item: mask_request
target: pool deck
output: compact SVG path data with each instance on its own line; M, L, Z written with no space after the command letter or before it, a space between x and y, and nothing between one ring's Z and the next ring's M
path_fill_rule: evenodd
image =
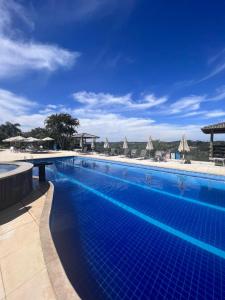
M50 235L49 224L49 216L53 192L51 184L47 183L39 184L36 179L34 189L31 194L20 202L4 210L0 211L0 300L16 300L21 299L26 300L30 300L32 294L32 299L39 300L70 299L79 299L79 298L69 284L67 278L58 258Z
M185 164L181 161L170 160L166 162L155 162L148 159L140 159L128 158L121 156L108 156L96 154L91 154L89 155L85 154L87 155L82 155L83 157L96 158L96 159L109 160L116 162L120 162L127 163L137 164L145 166L149 166L167 169L174 169L184 171L195 172L215 175L224 176L225 176L225 167L217 166L213 165L215 164L211 162L194 161L193 160L191 164ZM75 154L78 155L80 154Z
M31 153L33 154L25 153L13 153L8 150L3 150L5 151L0 151L0 162L9 161L21 160L26 159L33 159L61 157L72 156L81 156L86 157L106 160L110 160L116 162L121 162L130 163L163 168L167 168L181 170L186 171L197 172L221 176L225 176L225 167L219 166L215 166L213 162L194 161L190 164L183 164L182 161L169 160L168 162L154 162L148 159L143 160L139 159L132 159L120 156L107 156L98 154L94 152L93 154L83 154L73 151L51 151L47 153Z

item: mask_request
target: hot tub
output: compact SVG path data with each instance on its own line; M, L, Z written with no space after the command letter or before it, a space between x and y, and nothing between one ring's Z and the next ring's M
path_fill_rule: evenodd
M5 163L0 163L0 210L3 209L20 201L30 193L32 189L32 170L33 166L31 163L23 162L11 162L7 163L3 162Z

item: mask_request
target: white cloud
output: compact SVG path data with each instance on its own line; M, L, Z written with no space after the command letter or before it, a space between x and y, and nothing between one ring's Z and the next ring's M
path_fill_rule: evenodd
M0 0L0 13L1 17L0 22L0 74L0 78L9 77L13 76L32 70L43 70L51 72L61 67L71 67L80 55L78 52L71 52L56 45L44 44L33 41L25 41L25 39L20 38L16 38L16 36L20 36L22 32L15 31L14 17L27 24L32 24L27 15L24 7L20 4L12 0Z
M173 114L181 113L189 111L194 111L199 109L200 108L200 104L205 100L205 96L200 96L192 95L190 96L181 98L181 99L175 102L170 106L170 110L169 112Z
M131 92L122 96L119 96L108 93L96 93L84 91L80 91L73 94L73 97L75 101L87 106L90 108L100 108L110 106L119 106L123 108L130 109L141 109L139 110L148 109L157 106L166 102L167 101L167 97L156 98L153 94L145 95L142 100L136 101L133 100Z
M32 108L36 106L35 102L30 100L25 97L21 96L19 96L7 90L1 89L0 90L0 122L7 121L7 116L11 116L11 119L28 111Z
M216 94L207 100L210 101L219 101L225 99L225 86L222 86L216 90Z
M42 126L44 125L44 121L49 114L54 113L67 112L78 118L80 121L79 131L95 133L103 139L108 136L111 141L118 141L127 136L129 141L146 141L149 135L153 135L153 138L164 140L178 140L184 132L188 138L197 139L208 139L200 131L200 125L181 126L178 124L161 123L151 119L143 117L128 117L113 113L109 113L107 110L99 109L95 110L95 109L85 107L77 109L67 108L62 105L49 104L43 107L42 107L35 102L25 97L17 95L9 91L1 89L0 92L0 123L8 121L13 122L17 122L21 124L23 130L29 130L32 128Z
M214 111L207 112L205 115L206 118L213 118L224 117L225 115L225 111L221 110L212 110Z
M32 42L28 43L17 41L15 41L0 37L0 45L1 43L0 52L0 77L5 77L18 75L22 72L30 70L39 70L54 71L60 67L70 67L76 60L79 56L79 54L75 52L73 53L63 49L56 46L33 43Z
M69 113L80 120L79 132L90 132L98 135L103 139L108 136L111 141L117 141L122 140L124 136L127 136L129 141L146 141L149 135L153 136L153 138L167 141L174 140L178 140L182 134L186 134L189 139L203 139L207 140L207 136L203 135L200 129L203 125L185 125L177 123L175 124L170 124L165 122L161 122L145 117L130 117L116 113L111 113L104 107L100 107L96 109L85 105L79 109L68 108L63 105L47 104L49 105L42 106L31 100L23 96L17 95L7 90L0 89L0 123L8 121L13 122L17 122L21 124L23 130L29 130L32 128L42 126L44 125L44 121L49 114L56 113L65 112ZM189 114L201 114L203 119L220 117L225 115L225 112L221 110L207 111L202 111L189 111Z
M200 82L207 80L217 75L225 70L225 49L224 49L209 59L208 63L211 65L213 64L214 65L210 73L198 81L197 82L197 83Z
M153 94L148 94L150 95L145 95L143 101L135 102L130 102L128 106L133 109L146 109L154 107L164 103L167 101L167 97L156 98Z
M23 130L28 130L32 128L42 126L44 125L44 121L49 114L63 111L65 106L61 105L55 105L49 104L42 108L38 103L25 97L4 89L0 89L0 124L9 121L13 123L20 123Z
M177 140L185 133L189 139L208 139L200 130L201 126L199 125L195 125L181 126L177 124L160 123L144 118L129 118L118 115L112 114L93 115L85 118L82 113L80 117L76 110L74 112L75 116L79 117L81 126L79 128L79 132L90 132L100 136L102 141L106 137L108 137L110 141L118 141L122 140L126 135L129 141L147 141L148 137L151 135L154 139L158 139L166 141Z
M119 104L124 105L130 102L131 100L131 94L127 94L123 96L117 96L107 93L97 93L84 91L80 91L73 94L73 96L74 100L82 104L88 105L91 106L100 106L98 107L116 104Z

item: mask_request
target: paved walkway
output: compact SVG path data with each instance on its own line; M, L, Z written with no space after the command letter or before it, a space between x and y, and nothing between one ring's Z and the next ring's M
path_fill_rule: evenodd
M16 204L0 212L0 299L15 300L21 299L26 300L48 300L55 299L55 297L48 275L42 251L39 230L39 224L45 200L47 195L48 185L47 183L40 186L36 182L34 192L22 202Z
M72 156L81 155L85 157L91 157L95 158L115 161L120 162L126 162L131 163L142 164L148 166L152 166L164 168L168 168L182 170L187 171L200 172L210 174L220 175L225 176L225 167L215 166L213 162L193 161L190 165L184 164L180 161L171 160L167 162L154 162L148 159L143 160L126 158L121 156L109 156L101 155L96 153L83 155L80 153L73 151L51 151L47 153L38 153L34 154L24 153L12 153L8 150L3 150L5 151L0 151L0 162L9 161L28 159L42 158L59 157Z
M9 150L0 150L0 162L8 161L12 161L28 159L39 158L47 158L56 157L69 156L73 156L75 152L71 151L52 151L40 153L34 153L16 152L12 152Z
M185 164L181 161L170 160L166 162L155 162L148 159L142 160L144 159L134 159L128 158L121 156L106 156L95 153L93 154L88 155L86 154L81 156L88 157L92 158L91 157L104 160L111 160L117 162L124 162L128 163L139 164L147 166L151 166L155 167L166 168L174 169L186 171L198 172L223 176L225 176L225 167L217 166L213 165L215 164L211 162L206 162L194 161L193 160L191 164ZM81 155L79 154L74 154L77 155Z

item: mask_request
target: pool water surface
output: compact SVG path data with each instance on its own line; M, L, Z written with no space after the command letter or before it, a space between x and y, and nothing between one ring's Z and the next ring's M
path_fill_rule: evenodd
M11 171L17 168L17 166L12 164L0 164L0 174L3 173Z
M55 189L50 225L53 238L59 255L69 279L82 299L221 299L225 299L225 183L224 178L206 178L199 174L176 173L161 171L157 169L85 158L61 158L52 160L53 164L47 170L49 179L54 183Z

